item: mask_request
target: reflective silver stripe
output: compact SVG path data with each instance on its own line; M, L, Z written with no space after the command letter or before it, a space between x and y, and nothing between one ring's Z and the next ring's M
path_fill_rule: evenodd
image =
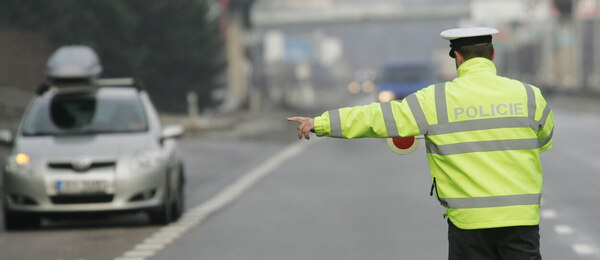
M537 128L535 118L536 109L535 96L533 89L531 85L521 82L525 88L526 89L528 109L528 119L529 117L531 123L531 127L535 129Z
M547 144L552 140L554 128L553 128L550 133L549 136L544 139L539 141L539 146L540 148Z
M429 126L421 106L417 99L416 94L412 94L406 97L406 101L408 104L411 110L413 116L416 122L418 127L421 134L427 134L428 132L428 128Z
M440 125L430 125L428 131L428 135L433 135L453 133L467 131L471 131L493 129L501 128L524 127L530 128L530 122L528 118L522 117L508 117L506 118L492 118L472 120L465 121L453 122L448 124Z
M395 118L392 111L391 104L390 102L382 102L380 104L383 116L387 131L388 137L398 137L399 135L397 126Z
M328 111L329 115L330 123L331 137L335 137L342 138L342 134L341 123L340 114L338 109L334 109L336 110L332 110Z
M445 83L439 83L435 85L435 93L436 111L438 120L438 124L443 124L448 123L448 119L447 106L445 92Z
M546 105L539 123L536 125L540 127L534 130L539 130L537 129L542 128L545 126L545 123L548 117L551 110L548 105Z
M475 208L498 207L508 206L527 205L539 205L541 198L541 193L539 194L508 195L504 196L478 197L466 198L440 198L440 202L450 208L454 209Z
M477 152L502 151L509 150L514 150L537 149L539 144L537 137L532 139L522 139L500 140L488 141L470 142L451 144L443 145L439 145L429 142L426 143L427 151L429 153L443 155L450 155Z

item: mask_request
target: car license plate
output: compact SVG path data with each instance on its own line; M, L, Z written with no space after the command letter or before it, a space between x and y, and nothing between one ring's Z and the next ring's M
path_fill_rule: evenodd
M107 182L103 180L71 180L67 181L57 181L55 186L57 192L62 193L94 193L105 192L107 188Z

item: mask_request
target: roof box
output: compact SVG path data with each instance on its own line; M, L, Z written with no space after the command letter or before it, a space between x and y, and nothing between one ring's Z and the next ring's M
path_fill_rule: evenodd
M79 45L71 45L69 46L64 46L56 50L50 57L47 63L46 76L51 80L69 80L84 79L91 80L96 78L102 73L102 67L98 57L94 50L87 46Z

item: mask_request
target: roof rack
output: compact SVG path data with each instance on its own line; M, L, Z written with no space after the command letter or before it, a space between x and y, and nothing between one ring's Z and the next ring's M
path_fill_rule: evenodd
M94 79L90 81L86 79L76 80L51 81L46 81L39 85L37 92L37 95L41 95L49 91L64 93L79 92L85 92L96 91L100 87L131 87L136 89L139 91L143 90L143 86L141 82L137 81L132 78L104 78L102 79Z
M133 78L103 78L101 79L96 79L92 82L97 86L103 86L124 87L133 87L137 89L139 92L139 90L143 90L143 85L140 81L136 80Z
M37 95L42 95L47 92L58 93L66 93L87 92L94 91L98 88L88 80L74 80L70 81L62 81L58 82L46 81L40 84L40 85L36 91Z
M130 86L134 85L135 82L133 78L103 78L101 79L97 79L93 82L99 86Z

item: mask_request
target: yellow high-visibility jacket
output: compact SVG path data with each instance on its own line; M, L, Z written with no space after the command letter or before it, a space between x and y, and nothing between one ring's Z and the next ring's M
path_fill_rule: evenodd
M525 83L496 75L496 69L492 61L485 58L473 58L464 62L457 70L458 78L449 82L432 85L408 96L400 102L395 101L331 110L314 119L315 132L317 136L327 136L343 138L376 137L383 138L424 134L430 171L438 199L446 208L446 214L454 225L462 229L475 229L539 224L539 207L542 189L542 172L539 156L541 152L551 148L554 125L553 113L538 88Z

